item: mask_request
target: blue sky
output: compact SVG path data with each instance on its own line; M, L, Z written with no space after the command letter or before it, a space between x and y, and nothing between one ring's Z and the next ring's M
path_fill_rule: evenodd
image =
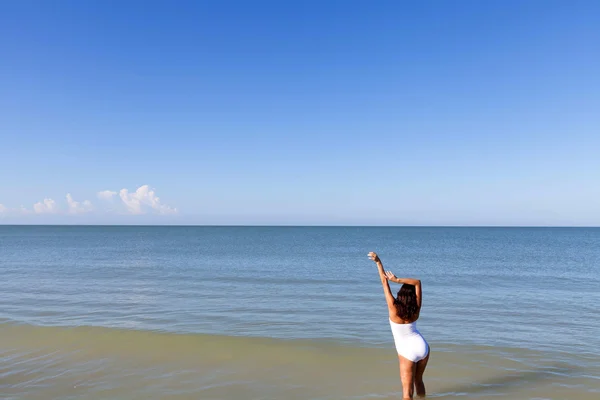
M211 2L125 1L8 1L0 3L0 223L109 223L415 225L600 225L600 44L600 3L591 1L377 1L215 1Z

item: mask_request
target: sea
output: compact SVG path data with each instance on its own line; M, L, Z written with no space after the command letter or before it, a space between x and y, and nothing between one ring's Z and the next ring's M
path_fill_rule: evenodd
M417 327L432 347L425 379L429 399L600 399L600 228L340 227L84 226L0 226L0 399L394 399L402 396L397 357L388 321L385 300L375 264L366 257L371 250L379 253L385 268L399 276L422 279L423 306Z

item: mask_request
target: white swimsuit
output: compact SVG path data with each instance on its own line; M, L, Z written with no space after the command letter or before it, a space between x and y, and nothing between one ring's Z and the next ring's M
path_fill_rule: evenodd
M428 344L420 333L416 327L416 321L408 324L399 324L390 320L391 328L397 352L401 356L413 362L417 362L427 357L429 350Z

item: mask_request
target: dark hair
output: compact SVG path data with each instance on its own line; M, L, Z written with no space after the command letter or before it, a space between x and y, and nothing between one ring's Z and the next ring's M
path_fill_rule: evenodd
M396 299L394 300L394 304L396 308L397 314L403 321L412 321L416 315L419 310L417 302L416 291L414 285L407 284L403 284L400 290L398 291Z

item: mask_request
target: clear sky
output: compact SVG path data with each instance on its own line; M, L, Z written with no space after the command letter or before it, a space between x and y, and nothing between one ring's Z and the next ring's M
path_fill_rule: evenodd
M0 223L98 223L467 225L600 225L600 2L592 1L259 1L33 1L0 1Z

